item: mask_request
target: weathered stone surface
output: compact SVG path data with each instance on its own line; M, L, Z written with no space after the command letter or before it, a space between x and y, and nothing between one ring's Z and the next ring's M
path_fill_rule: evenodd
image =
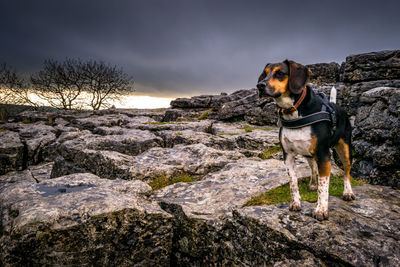
M284 164L281 160L271 159L263 161L254 157L253 159L242 159L228 164L219 171L206 175L201 181L190 183L178 183L155 192L154 195L155 199L167 203L180 205L187 216L197 218L204 218L209 219L228 214L234 209L241 207L246 203L254 196L281 185L289 182L289 177ZM302 158L296 159L296 170L298 177L306 177L311 175L307 162ZM334 168L333 173L338 175L341 171Z
M267 98L260 99L258 93L258 89L252 89L248 91L248 95L237 100L232 101L225 103L221 106L216 118L222 120L243 119L248 112L256 107L260 106L271 100Z
M20 139L18 133L7 130L0 130L0 175L15 170L22 170L24 166L24 150L24 146Z
M344 65L343 81L346 82L353 83L365 81L381 80L394 79L400 79L400 50L385 50L385 51L366 53L365 54L351 55L346 58Z
M178 98L172 101L171 101L170 105L173 107L182 108L206 108L211 106L211 102L213 97L213 95L200 95L202 96L197 96L190 98Z
M39 163L45 160L48 161L52 160L54 155L53 152L49 148L52 143L56 141L55 128L47 125L42 122L27 124L19 124L19 134L24 143L26 143L28 155L27 154L28 161L28 165L31 165Z
M394 187L400 187L400 164L398 160L400 157L400 106L399 102L400 98L400 89L389 87L378 87L365 92L361 95L360 100L363 104L358 110L356 115L353 146L356 152L358 161L355 165L353 173L372 183L377 184L390 185Z
M111 134L111 131L100 133L110 133L102 136L89 134L80 136L74 139L65 142L60 146L60 150L68 151L71 150L82 149L105 150L114 151L130 155L137 155L152 147L158 146L162 143L162 139L156 136L152 132L133 129L124 129L120 131L114 128L116 131Z
M346 86L341 90L343 98L342 107L345 108L349 115L356 115L357 111L359 107L363 106L363 104L360 100L360 96L365 92L374 88L381 87L393 87L400 88L400 80L378 80L380 81L361 82Z
M190 98L179 98L171 102L171 106L174 108L179 108L179 113L181 114L185 112L182 110L191 110L195 108L212 109L208 115L208 119L227 120L239 120L243 119L251 123L262 125L272 122L276 122L277 118L274 113L270 113L270 104L266 109L265 106L267 103L272 102L272 98L265 98L261 99L259 98L257 89L254 88L249 90L239 90L229 94L198 96ZM175 117L181 117L184 115L177 115L176 113Z
M354 201L346 202L336 197L330 197L330 215L329 220L322 223L317 222L311 215L315 205L307 202L302 202L302 212L289 212L287 203L275 206L249 207L238 210L238 214L242 221L246 221L261 232L274 232L276 241L286 243L296 250L302 249L310 251L327 265L344 266L398 266L400 262L399 232L400 228L400 192L386 187L364 185L353 189L358 198Z
M142 124L134 123L130 123L125 126L128 128L153 131L153 132L158 131L167 130L180 131L189 129L192 130L203 132L210 132L210 128L214 121L212 120L202 120L198 121L191 121L173 122L151 123L140 123Z
M250 132L246 132L240 124L235 126L224 123L215 123L211 129L218 134L213 134L198 132L192 130L174 131L168 130L164 131L160 131L156 134L163 138L165 147L172 147L179 144L183 144L187 145L200 143L213 148L221 150L236 150L248 157L252 156L256 156L268 148L275 146L278 142L278 129L274 128L256 129ZM225 133L221 133L221 131L225 131Z
M37 165L29 166L27 169L27 171L29 171L32 177L36 182L40 182L51 178L51 172L53 168L54 164L54 162L47 162Z
M226 152L208 147L203 144L194 144L192 145L178 145L172 148L153 148L135 157L129 170L130 176L136 179L146 180L165 175L168 177L180 173L187 173L193 175L202 175L219 170L227 164L244 156L236 151L228 151Z
M130 119L127 115L121 114L110 114L106 115L94 115L87 117L74 120L73 123L79 126L80 128L85 129L92 130L97 127L106 126L106 127L119 126L126 124L130 121Z
M311 70L310 82L318 84L327 83L334 83L339 82L340 72L340 66L339 64L335 62L330 62L332 63L320 63L307 65L305 66Z
M91 172L103 178L114 179L118 178L125 179L133 179L129 173L129 168L133 163L134 157L114 151L98 151L90 149L76 149L74 148L67 151L61 152L61 157L57 157L52 171L51 176L53 178L69 174L83 172Z
M141 196L151 190L148 185L140 181L108 180L87 173L67 176L49 180L45 180L40 183L30 182L8 184L1 188L0 195L1 226L1 253L0 257L2 265L110 265L129 266L137 264L142 266L155 265L168 265L172 238L172 229L171 216L165 212L155 203L147 200Z
M277 125L278 120L277 109L275 102L269 102L249 109L244 116L244 120L245 120L250 123L257 125Z

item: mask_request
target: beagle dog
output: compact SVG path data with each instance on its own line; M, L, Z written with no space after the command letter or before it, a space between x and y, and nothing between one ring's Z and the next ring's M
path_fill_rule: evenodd
M284 126L280 128L279 137L283 152L285 164L290 178L291 201L288 208L292 211L301 211L301 199L298 187L298 179L295 172L295 155L305 156L311 168L311 178L309 186L310 190L318 190L318 202L313 214L316 219L321 220L328 219L329 182L331 170L331 157L330 148L334 148L344 168L344 186L343 199L347 201L355 200L355 196L352 190L350 171L352 162L351 155L351 125L345 110L333 103L329 103L330 108L335 112L336 117L335 128L330 121L319 121L300 128L292 129ZM311 72L308 68L293 61L285 60L284 62L267 64L259 77L257 87L259 91L260 97L267 96L273 97L277 105L281 119L286 121L295 120L321 111L324 104L322 100L307 84Z

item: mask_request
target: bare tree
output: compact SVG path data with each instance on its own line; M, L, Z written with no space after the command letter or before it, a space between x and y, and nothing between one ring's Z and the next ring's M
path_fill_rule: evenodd
M103 62L78 60L74 59L68 59L61 63L51 59L44 62L44 69L35 75L31 76L31 82L39 97L47 101L51 106L66 109L72 109L81 108L87 105L96 110L110 105L111 100L118 100L123 92L127 92L132 90L132 79L126 75L123 71L115 66L108 65ZM82 92L88 93L90 99L82 99Z
M46 101L53 107L67 109L80 108L80 103L78 102L78 98L82 91L83 87L83 79L79 69L80 61L69 59L61 63L54 60L46 60L44 63L44 68L36 74L31 76L31 84L37 95L42 99Z
M81 72L84 78L84 83L85 85L84 90L88 92L91 96L89 105L95 110L105 107L109 107L111 101L119 100L120 96L124 93L133 91L133 83L132 78L125 74L122 69L119 69L115 66L108 65L103 62L89 61L81 64Z
M7 111L4 104L12 104L21 105L26 104L34 106L38 106L29 98L29 92L27 88L26 84L23 79L18 76L16 70L8 66L7 64L3 63L0 67L0 118L4 121L7 114Z

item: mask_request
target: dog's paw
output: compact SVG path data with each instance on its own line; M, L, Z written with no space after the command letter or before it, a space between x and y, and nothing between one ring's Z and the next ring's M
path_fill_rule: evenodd
M350 201L355 200L355 196L354 193L344 193L342 197L344 201L345 200L346 201Z
M329 218L329 215L327 210L323 210L318 208L316 208L313 213L313 217L318 220L320 221L325 220Z
M301 203L295 202L290 202L289 205L289 210L292 211L300 211L301 209Z
M317 185L315 185L309 184L308 186L308 190L311 191L316 191L317 189Z

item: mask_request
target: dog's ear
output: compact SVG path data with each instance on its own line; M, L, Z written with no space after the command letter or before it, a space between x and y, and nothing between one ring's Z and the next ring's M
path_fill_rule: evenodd
M259 82L264 79L265 79L267 75L265 69L266 71L266 68L271 64L270 63L266 64L266 65L263 70L261 74L258 79L258 83Z
M310 70L304 66L300 64L290 60L285 60L284 62L288 65L289 69L289 79L288 88L292 94L300 94L304 86L305 86L309 79L310 75Z

